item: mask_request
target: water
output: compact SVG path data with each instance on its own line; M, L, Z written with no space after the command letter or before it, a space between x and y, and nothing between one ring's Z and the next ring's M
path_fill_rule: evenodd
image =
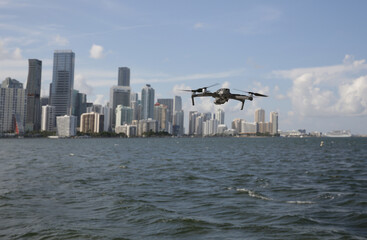
M367 239L367 138L331 139L309 138L299 139L265 138L165 138L158 139L0 139L0 239L7 239L300 239ZM321 140L325 144L320 147Z

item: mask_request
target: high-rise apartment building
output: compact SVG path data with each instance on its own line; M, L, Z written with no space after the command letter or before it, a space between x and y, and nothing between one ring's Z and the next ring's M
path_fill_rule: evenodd
M255 112L255 123L264 122L265 122L265 110L260 108L261 109L256 109Z
M274 135L277 134L278 134L278 113L276 112L271 112L270 115L270 119L271 131L270 133Z
M26 131L39 131L41 127L41 104L40 100L41 82L42 65L42 61L35 59L28 59L29 66L28 75L26 88L27 92L27 113L25 127Z
M142 88L141 96L142 112L142 119L154 118L154 106L155 92L153 88L152 88L150 84L147 84L146 86Z
M16 80L10 78L6 78L2 83L0 90L0 132L10 132L20 134L24 132L25 121L26 117L26 106L27 100L26 91L23 87L23 84Z
M118 86L121 86L130 87L130 69L127 67L121 67L119 68L118 69Z
M173 121L173 111L174 103L174 99L164 98L166 99L157 99L157 102L166 106L167 108L168 122L172 123Z
M224 124L225 118L225 114L223 110L221 109L217 109L216 113L215 114L215 119L217 119L219 123L220 124Z
M42 106L41 129L42 131L46 131L51 132L55 131L56 123L55 112L55 108L54 106L46 105L47 106Z
M55 106L56 116L62 116L71 114L72 106L72 92L74 85L74 77L75 55L71 50L57 50L54 52L53 67L53 73L51 94L51 105Z
M199 115L200 117L200 113L196 111L190 111L189 114L189 129L188 134L190 135L194 135L196 127L196 119Z
M162 131L171 132L169 128L169 111L167 106L158 102L157 102L154 107L154 119L157 120L158 124L158 131Z
M93 112L89 113L83 113L81 116L80 127L80 131L84 133L98 133L103 132L104 124L104 115L99 113Z

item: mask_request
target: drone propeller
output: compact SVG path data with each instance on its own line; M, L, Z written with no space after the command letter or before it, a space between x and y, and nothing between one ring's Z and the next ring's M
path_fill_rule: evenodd
M192 90L191 89L187 90L180 90L182 91L193 92L193 93L197 92L201 92L206 91L206 89L220 84L217 83L209 86L196 89Z
M254 92L244 91L238 89L234 89L234 90L239 91L250 94L251 95L257 96L260 97L269 97L266 95Z

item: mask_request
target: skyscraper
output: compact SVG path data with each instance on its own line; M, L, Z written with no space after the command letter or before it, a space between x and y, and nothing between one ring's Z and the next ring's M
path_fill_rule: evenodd
M158 129L159 131L163 131L170 132L170 130L168 126L169 125L168 121L169 117L169 113L168 108L167 106L158 102L154 105L154 119L157 120L158 124Z
M110 90L110 103L112 108L111 111L112 116L111 121L111 125L114 129L115 125L116 117L116 112L115 112L118 105L121 105L126 107L130 107L131 91L131 88L126 86L112 86Z
M174 101L174 105L173 109L174 113L176 111L181 111L182 109L182 100L180 96L175 96Z
M274 135L278 133L278 113L276 112L271 112L270 115L270 125L271 131L270 133Z
M256 109L255 112L255 122L257 123L261 122L265 122L265 110L260 108L261 109Z
M27 107L26 126L25 124L26 130L33 131L39 131L41 126L41 106L40 99L41 83L42 61L35 59L28 59L29 67L27 83L26 89L27 91Z
M224 124L225 117L225 113L224 112L222 109L217 109L216 113L215 114L215 119L218 120L219 124Z
M118 70L118 86L123 86L130 87L130 69L127 67L120 67Z
M157 102L166 106L167 106L167 107L168 113L167 111L168 118L168 122L172 123L173 115L173 109L174 99L157 99Z
M0 90L0 132L14 132L18 134L23 133L24 129L26 113L26 91L23 87L23 84L16 80L10 78L6 78L2 83Z
M72 92L74 84L74 74L75 58L75 54L70 50L57 50L54 52L53 73L51 95L51 105L55 106L55 110L56 116L62 116L71 114L72 104Z
M141 95L142 111L142 119L154 118L154 98L155 92L153 88L152 88L150 84L146 84L146 85L147 86L143 87Z

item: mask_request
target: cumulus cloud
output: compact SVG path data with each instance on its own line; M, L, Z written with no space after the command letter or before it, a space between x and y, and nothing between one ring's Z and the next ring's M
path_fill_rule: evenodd
M103 50L104 50L102 46L94 44L93 44L90 50L90 57L94 59L99 59L103 57Z
M7 48L2 40L0 40L0 60L19 60L23 59L20 48L17 48L12 51Z
M314 117L321 116L363 116L367 115L367 65L365 60L356 60L350 55L346 55L341 65L328 66L315 68L293 69L286 71L278 71L274 72L275 75L287 78L292 80L292 87L288 94L293 107L292 112L302 116Z
M78 74L75 76L74 85L74 89L79 90L79 91L88 95L92 95L93 93L93 87L90 85L88 83L84 76L82 74Z
M62 37L58 34L54 36L53 35L52 39L49 43L49 45L65 46L67 46L69 44L69 40L67 39L68 38Z

